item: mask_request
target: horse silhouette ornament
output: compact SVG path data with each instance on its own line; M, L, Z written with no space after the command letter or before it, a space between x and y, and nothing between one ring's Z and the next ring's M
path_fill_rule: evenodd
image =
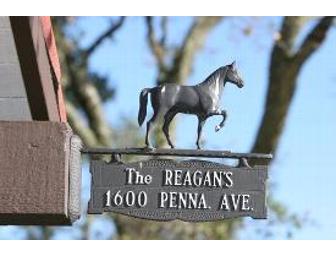
M159 119L164 118L164 123L162 129L167 141L171 148L175 148L169 136L169 125L177 113L193 114L198 116L198 120L197 139L196 144L198 149L201 149L200 144L202 129L208 117L219 115L223 117L222 121L214 128L216 132L222 128L227 117L226 111L220 108L220 99L226 83L229 82L237 85L237 87L242 88L244 83L238 72L235 61L233 63L219 68L211 74L202 82L193 86L187 86L175 84L162 84L159 86L152 88L146 88L141 91L139 99L140 105L138 116L138 122L140 127L143 123L147 113L147 108L148 94L150 94L152 107L154 112L152 117L147 123L146 137L145 141L147 148L153 148L150 142L150 137L151 131L158 121Z

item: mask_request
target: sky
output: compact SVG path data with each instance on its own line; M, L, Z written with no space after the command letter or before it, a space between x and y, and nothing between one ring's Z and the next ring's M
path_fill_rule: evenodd
M334 165L336 137L334 133L336 129L336 85L336 29L332 28L323 46L305 63L298 78L297 90L290 108L284 131L281 137L276 157L270 166L268 182L273 198L285 205L289 213L297 215L304 220L303 228L296 229L286 224L273 225L274 215L270 215L268 220L244 219L245 227L237 233L236 239L281 239L289 237L295 239L336 239L336 201L334 197L336 193L336 170ZM235 60L246 84L242 90L231 84L227 84L220 104L229 113L225 127L218 133L214 132L215 125L219 123L221 117L213 117L207 121L203 131L206 149L230 150L236 152L248 152L252 145L262 116L266 93L270 55L275 34L281 23L281 17L266 17L260 18L238 17L226 18L209 34L205 46L196 56L192 74L186 84L192 85L204 80L212 71ZM131 17L126 19L126 23L113 40L105 42L95 53L90 60L90 68L108 76L109 80L117 89L116 98L103 106L109 122L112 126L120 126L125 116L136 121L138 108L138 96L142 88L155 86L155 80L157 72L155 61L148 48L145 38L146 33L143 17ZM108 26L108 18L101 17L91 18L81 18L69 31L69 35L81 35L80 45L87 45ZM177 127L176 144L177 148L194 148L196 138L197 120L195 116L182 115L177 117L180 122ZM192 20L190 17L170 17L168 41L172 44L179 43ZM105 216L98 216L95 226L97 235L91 238L103 238L114 232L114 226L106 221ZM24 238L16 227L0 228L0 239L17 238ZM89 181L88 166L83 164L84 205L87 205ZM76 238L75 228L57 232L56 239ZM314 22L310 22L300 34L298 44L311 28ZM245 36L242 32L248 23L252 28L250 36ZM78 33L82 28L86 34Z

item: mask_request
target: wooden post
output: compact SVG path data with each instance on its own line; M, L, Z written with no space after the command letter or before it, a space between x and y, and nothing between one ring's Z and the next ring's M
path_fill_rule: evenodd
M0 24L0 85L0 224L47 225L68 225L80 217L80 196L81 176L80 157L81 141L72 132L71 128L66 122L65 110L60 83L60 72L59 63L49 17L0 17Z

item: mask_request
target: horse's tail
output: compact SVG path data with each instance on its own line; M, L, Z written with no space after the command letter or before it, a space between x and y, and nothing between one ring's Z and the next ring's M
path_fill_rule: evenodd
M150 88L146 88L142 90L139 97L139 103L140 105L138 115L138 123L140 127L143 123L145 119L147 112L148 92L149 94L151 91L151 89Z

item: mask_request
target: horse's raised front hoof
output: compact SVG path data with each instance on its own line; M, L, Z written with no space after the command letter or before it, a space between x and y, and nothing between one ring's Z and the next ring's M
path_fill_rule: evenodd
M221 126L220 125L216 125L215 128L215 132L218 132L221 128Z

